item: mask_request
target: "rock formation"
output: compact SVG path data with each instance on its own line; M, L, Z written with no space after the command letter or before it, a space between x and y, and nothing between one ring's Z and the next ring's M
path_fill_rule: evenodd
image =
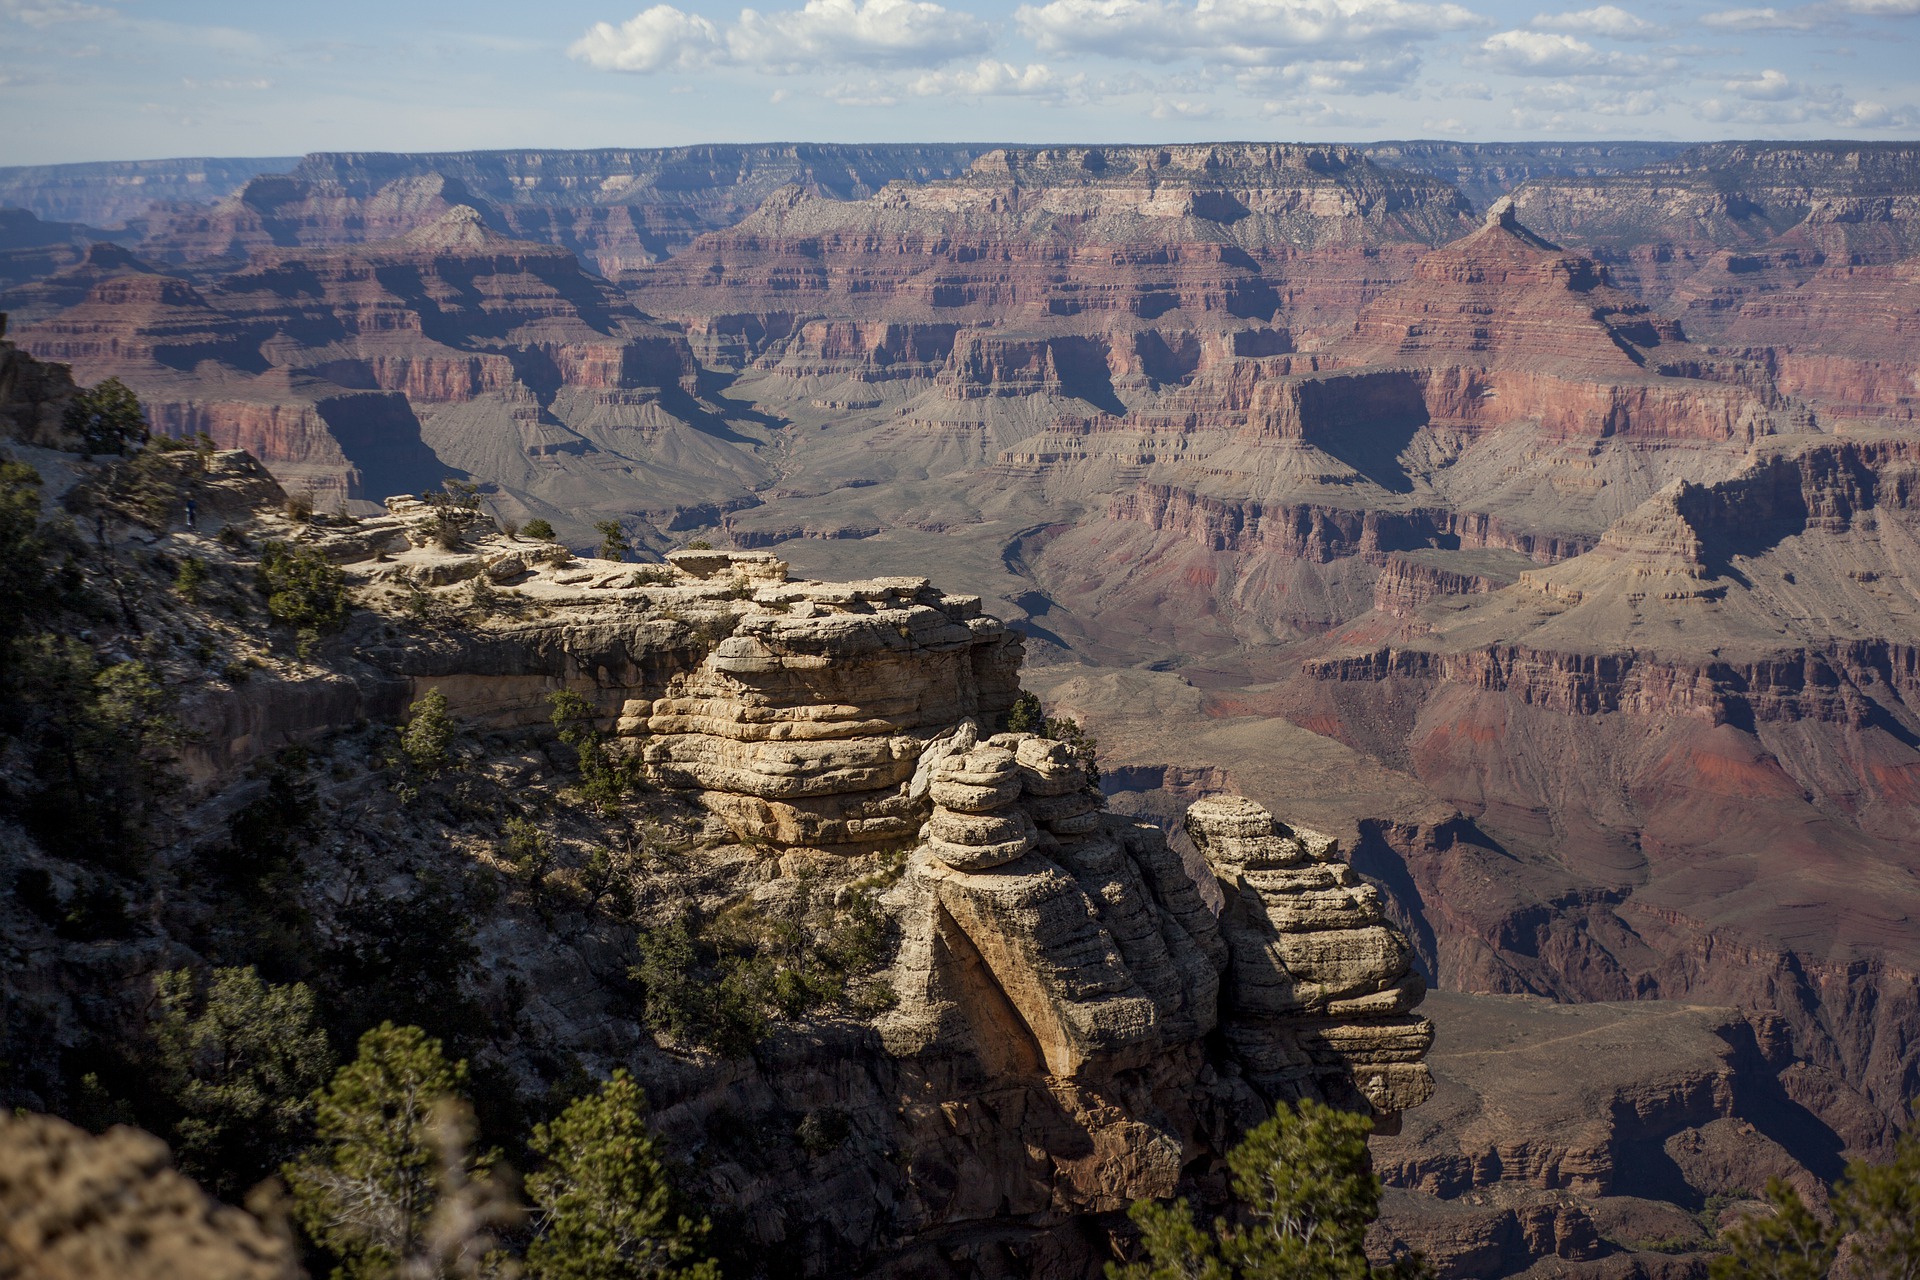
M321 254L272 249L207 290L132 263L93 282L85 301L21 334L32 351L72 364L85 381L118 375L140 394L157 431L188 439L201 432L257 455L292 489L313 488L326 505L436 486L450 471L479 470L518 495L512 506L578 527L580 499L595 491L606 501L608 458L623 455L655 478L663 525L681 504L713 501L715 475L759 476L760 465L688 425L711 412L694 399L696 373L684 340L653 325L562 249L510 239L488 228L472 208L456 205L435 222L388 241ZM663 447L662 436L688 436L677 449ZM455 421L462 428L451 438L439 428ZM563 483L568 472L585 478L585 485Z
M160 1280L188 1276L217 1280L295 1280L300 1272L291 1241L271 1234L250 1215L213 1201L188 1178L172 1170L166 1145L149 1134L119 1126L98 1138L51 1116L0 1114L0 1276L39 1280L93 1280L110 1275L133 1280Z

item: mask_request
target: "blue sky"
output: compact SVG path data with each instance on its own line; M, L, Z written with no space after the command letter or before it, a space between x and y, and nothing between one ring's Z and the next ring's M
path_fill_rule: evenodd
M754 0L758 8L709 0L548 0L543 4L398 0L287 4L230 0L0 0L0 164L195 155L276 155L317 151L670 145L706 141L1173 141L1202 139L1912 137L1920 133L1920 0L1670 0L1666 3L1496 0Z

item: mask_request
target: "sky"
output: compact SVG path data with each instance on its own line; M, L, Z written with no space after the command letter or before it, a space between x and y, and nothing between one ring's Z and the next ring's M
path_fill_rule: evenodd
M1160 142L1209 140L1879 138L1920 137L1920 0L1835 0L1752 8L1756 0L1632 0L1570 7L1536 0L761 0L765 9L712 0L545 0L536 4L483 0L0 0L0 165L181 156L276 156L320 151L642 146L734 141L925 142Z

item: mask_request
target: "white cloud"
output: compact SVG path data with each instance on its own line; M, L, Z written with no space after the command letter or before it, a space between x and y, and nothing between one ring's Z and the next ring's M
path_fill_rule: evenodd
M1764 70L1757 76L1745 79L1735 79L1725 82L1723 89L1744 99L1760 101L1780 101L1794 96L1796 90L1789 78L1782 72L1770 68Z
M1210 103L1200 103L1183 100L1162 100L1155 103L1150 113L1155 120L1183 119L1188 120L1201 120L1213 118L1219 114L1218 107Z
M1543 14L1537 16L1528 24L1533 29L1579 35L1601 36L1617 39L1652 39L1664 34L1663 28L1611 4L1604 4L1593 8L1551 15Z
M1182 0L1051 0L1041 5L1023 4L1015 15L1019 29L1045 51L1089 53L1162 62L1197 57L1244 66L1258 66L1272 62L1277 51L1363 43L1394 44L1484 24L1476 14L1454 3L1424 3L1413 0L1195 0L1191 7Z
M1290 102L1268 101L1262 105L1263 114L1302 127L1341 128L1374 127L1382 123L1381 118L1350 112L1324 102L1294 101Z
M1021 67L986 58L970 69L924 73L910 83L909 90L917 96L944 96L981 97L996 96L1037 98L1058 101L1081 89L1085 80L1083 74L1060 78L1045 64L1031 64Z
M1768 7L1724 10L1705 15L1701 20L1704 25L1715 30L1729 31L1808 30L1817 25L1805 9L1784 11Z
M1654 69L1656 64L1647 57L1600 50L1588 42L1566 34L1510 30L1488 37L1479 47L1479 61L1509 74L1551 76L1642 75Z
M71 0L0 0L0 14L35 28L45 28L62 22L96 21L117 16L112 9Z
M878 79L870 79L864 83L845 82L835 85L826 90L824 96L839 105L851 107L876 108L897 106L900 100L898 87Z
M646 10L617 27L607 22L598 23L570 47L569 55L601 70L648 73L672 67L692 67L713 59L725 49L717 27L709 20L662 3Z
M740 65L770 73L789 73L849 66L892 67L930 67L988 48L991 34L980 19L926 0L809 0L802 9L766 12L746 8L724 30L707 18L664 4L652 6L621 25L599 22L569 48L570 55L599 69L640 73L717 63Z
M1920 15L1920 0L1838 0L1838 7L1850 13L1873 16L1911 16Z
M1909 107L1852 99L1839 85L1807 86L1771 69L1757 77L1728 81L1723 88L1737 100L1710 98L1697 105L1700 116L1716 123L1747 124L1768 126L1810 124L1848 129L1867 128L1911 128L1920 118L1920 113Z
M183 78L181 82L183 87L192 91L264 91L272 88L273 81L263 78L202 80L191 78Z
M1319 94L1369 94L1400 91L1406 88L1418 72L1421 64L1418 55L1405 51L1384 57L1302 61L1284 66L1279 77L1285 84Z

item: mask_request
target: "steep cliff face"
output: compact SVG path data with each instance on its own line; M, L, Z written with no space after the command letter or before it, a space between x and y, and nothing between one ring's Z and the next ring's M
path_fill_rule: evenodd
M963 145L944 147L733 146L719 145L688 148L407 154L322 152L255 179L209 206L154 209L142 248L158 261L180 263L240 257L271 246L329 248L396 236L427 224L455 205L473 206L502 234L564 247L602 275L641 266L672 254L701 234L733 224L785 183L842 198L859 199L896 180L921 181L960 173L980 149Z
M76 389L68 368L34 359L6 338L7 317L0 314L0 426L10 438L28 443L47 444L60 440L65 407Z
M1657 305L1685 305L1688 326L1711 337L1719 316L1742 297L1798 284L1826 261L1862 265L1888 262L1914 253L1913 225L1920 157L1909 143L1713 143L1626 174L1534 180L1513 193L1523 220L1551 239L1591 253L1607 263L1619 279Z
M1414 1012L1425 991L1376 891L1358 881L1330 839L1279 825L1265 809L1236 798L1193 806L1185 829L1204 854L1204 887L1157 828L1106 813L1077 753L1060 742L990 730L1017 690L1019 639L968 599L941 595L923 580L795 581L766 553L679 551L666 567L552 562L475 528L459 553L410 535L428 515L422 505L396 502L389 517L306 532L310 544L342 559L376 610L417 593L452 602L482 575L518 603L487 622L422 636L372 615L348 641L372 680L406 682L390 705L439 689L457 721L509 734L540 719L551 689L573 688L605 712L611 753L634 760L661 794L697 803L748 863L714 863L768 902L796 892L828 899L878 879L899 941L885 978L895 1000L869 1024L829 1021L718 1072L641 1056L663 1133L700 1147L720 1110L767 1117L834 1111L855 1135L832 1155L745 1170L717 1164L709 1194L742 1215L757 1246L791 1251L800 1273L987 1274L989 1262L950 1243L964 1234L1037 1274L1092 1274L1107 1251L1101 1219L1140 1197L1203 1189L1194 1179L1278 1098L1322 1097L1378 1114L1385 1130L1432 1093L1423 1060L1433 1029Z
M274 249L205 288L149 270L111 273L90 287L86 300L22 334L36 352L72 364L85 381L118 375L140 393L156 428L181 437L205 431L223 446L248 448L293 487L312 487L329 503L434 487L447 473L478 473L509 490L524 514L538 509L572 527L581 523L578 499L606 501L604 473L627 461L654 476L663 524L681 503L713 502L715 473L758 477L753 461L687 426L712 411L696 399L697 372L684 339L648 321L562 249L510 239L487 228L473 209L458 205L432 224L395 238L330 254ZM657 439L691 433L677 446Z

